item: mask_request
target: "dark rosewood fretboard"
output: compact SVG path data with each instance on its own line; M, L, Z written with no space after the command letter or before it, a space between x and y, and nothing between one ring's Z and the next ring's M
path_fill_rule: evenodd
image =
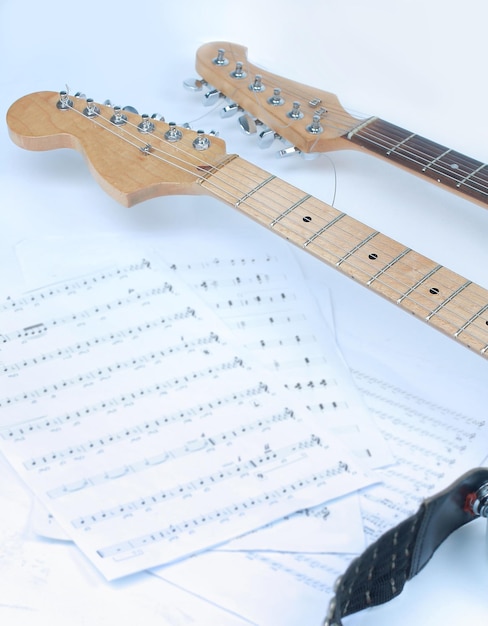
M372 118L347 134L347 138L352 142L417 174L423 175L444 185L452 190L466 195L480 203L488 205L488 165L466 156L437 143L378 118Z

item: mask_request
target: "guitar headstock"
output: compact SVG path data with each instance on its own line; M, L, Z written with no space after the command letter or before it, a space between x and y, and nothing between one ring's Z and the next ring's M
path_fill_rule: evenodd
M344 148L344 137L364 121L354 117L344 109L335 95L276 75L251 64L247 59L247 47L227 42L215 42L205 44L198 49L196 57L196 68L205 83L212 86L205 96L208 100L221 93L232 102L223 109L223 116L240 108L249 114L241 117L241 124L247 132L258 132L263 143L267 144L277 136L287 141L298 150L304 153L319 153Z
M224 142L220 139L145 115L105 104L99 104L87 98L70 96L65 92L39 92L22 97L11 106L7 114L7 121L10 137L20 147L37 151L64 148L76 149L84 154L92 174L106 192L127 207L160 195L190 194L206 194L200 183L213 172L227 159Z

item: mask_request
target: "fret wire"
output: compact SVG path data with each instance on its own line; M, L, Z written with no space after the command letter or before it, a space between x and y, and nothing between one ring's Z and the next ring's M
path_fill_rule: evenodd
M312 241L318 236L319 236L318 233L313 232L315 233L306 241L307 245ZM326 230L331 227L331 224L327 224L326 226L321 229L320 234L321 234ZM254 206L252 207L254 211L263 213L262 212L260 208L261 204L259 207ZM275 194L272 195L274 196L269 198L270 202L268 203L271 204L275 199ZM263 223L265 223L270 218L265 218L263 215L262 218ZM427 314L432 310L430 309L426 309L426 313L425 318ZM403 293L399 291L398 294L400 298L403 294ZM442 286L448 289L450 289L450 287L448 287L441 285ZM465 318L460 318L461 321L464 321ZM410 287L406 286L405 284L406 290ZM295 231L295 235L297 235L297 231ZM298 204L304 204L299 202ZM340 216L338 216L334 219L336 219ZM340 260L340 257L338 257L338 260ZM287 202L290 204L290 201ZM347 254L347 250L346 248L346 252ZM346 232L347 234L347 231L343 231Z
M412 163L421 167L424 173L428 168L425 163L429 163L427 156L419 151L417 151L417 155L413 150L410 150L410 154L394 153ZM456 179L452 174L452 170L445 167L437 169L430 168L432 172L446 177L452 184L456 184ZM477 189L471 185L466 185L474 191L478 191L480 193L488 193L488 186L485 180L480 178L479 176L474 177L479 181L479 186L487 189L487 191ZM378 147L383 151L385 148L382 144L372 139L367 139L369 143ZM465 171L463 172L467 181L473 176ZM482 164L477 170L478 172L488 166ZM447 150L444 155L454 151L452 150ZM425 162L423 164L420 159L421 159ZM472 181L476 183L476 179Z
M435 308L427 318L428 321L435 315L436 315L438 311L445 307L445 305L453 300L456 296L467 288L472 282L467 280L465 284L460 287L445 300Z
M297 208L302 204L311 198L311 194L307 194L292 205L282 213L269 224L269 227L272 228L281 220Z
M242 196L235 204L235 208L239 208L240 204L244 202L263 187L276 178L276 176L272 175L260 183L251 190Z
M411 133L410 135L401 141L394 145L391 149L387 151L387 154L390 154L395 151L409 140L417 135L414 134L416 133Z
M324 226L318 231L317 231L302 244L304 248L308 247L315 239L319 237L340 220L345 217L346 217L346 213L339 213L331 222Z
M355 136L363 139L383 151L388 155L392 152L408 161L421 167L423 172L430 168L432 172L447 177L452 184L465 185L474 191L483 194L488 194L488 180L475 175L488 166L482 163L473 171L469 173L465 170L457 170L464 174L464 178L461 182L456 180L451 169L441 164L438 170L432 168L432 165L441 161L441 157L453 152L455 150L445 148L444 152L433 159L425 152L421 150L406 146L403 147L406 153L396 152L393 146L388 148L388 143L392 141L387 135L371 128L366 124L363 130L356 134L351 134L351 140ZM397 145L400 145L412 138L416 138L421 142L434 143L414 133ZM484 189L481 190L465 183L470 179ZM467 159L473 161L475 160L458 153L460 162ZM387 145L383 145L382 140ZM426 163L421 163L423 159Z
M478 313L474 315L461 327L459 329L455 334L456 338L458 336L477 319L481 317L482 314L488 311L488 304L486 304ZM487 347L488 349L488 344Z
M378 278L384 274L400 260L410 252L413 251L409 248L405 248L404 250L378 272L369 280L367 282L368 286L372 285Z
M404 294L397 301L398 305L407 297L424 283L432 276L440 270L444 266L438 265L430 271L426 274L425 274L423 278L416 283Z
M424 310L424 314L423 318L427 320L427 318L432 312L432 308L428 308L423 305L419 301L413 300L410 297L409 300L410 300L417 303L417 306ZM465 322L466 318L466 315L462 316L460 315L458 311L454 311L450 314L454 316L459 320L458 327ZM439 316L439 311L443 308L446 310L446 304L444 304L444 307L439 307L438 306L438 310L436 314L437 318L441 321L445 321L446 323L450 323L450 325L454 325L446 318L442 318L441 314ZM330 223L321 229L322 234L323 233L331 227ZM448 290L451 290L451 287L448 285L442 285L442 282L438 283L436 283ZM398 291L399 300L402 296L406 295L400 291ZM468 313L469 317L473 315L472 311ZM446 270L454 275L455 274L446 269L448 268L441 268ZM451 301L448 299L446 299L446 303L447 302ZM415 271L418 271L414 268L411 268ZM409 287L406 286L406 292ZM330 255L330 251L326 251L329 253L329 257ZM309 238L314 240L314 237ZM473 334L473 338L476 339L476 338ZM343 231L347 233L348 235L347 231ZM337 258L340 260L340 257ZM341 218L343 217L341 214ZM340 216L336 216L336 218ZM400 256L404 256L406 255L402 255ZM407 296L405 297L408 297L408 293ZM375 279L378 280L378 278ZM432 317L432 315L429 316ZM264 218L263 221L264 223ZM338 219L336 222L337 223Z
M350 115L341 108L338 108L333 105L327 109L327 119L331 128L351 140L355 136L361 136L366 139L365 134L361 131L371 131L370 125L374 122L378 120L399 131L409 133L411 132L383 120L377 117L370 117L362 120L358 118L357 120L358 124L352 127ZM468 186L472 191L483 194L488 194L488 181L481 179L479 185L485 188L487 192ZM296 100L301 100L303 97L303 93L292 89L287 91L287 94ZM432 144L435 143L414 133L410 133L410 137L417 137ZM450 170L446 168L443 175L448 177L454 185L456 183L449 174ZM376 131L378 140L381 137L388 138L383 134ZM411 162L420 165L414 158L410 158ZM381 148L381 144L370 140L374 144ZM404 139L400 144L405 142L409 139ZM468 174L466 180L472 177ZM482 167L476 170L483 169L483 164ZM465 180L461 184L466 184ZM285 126L289 127L290 123ZM264 72L263 76L267 75Z
M265 181L261 180L261 183L258 183L259 189L252 191L252 188L236 197L233 204L235 205L237 202L237 205L244 204L248 205L254 201L257 194L264 190L266 193L267 185L275 179L275 177L271 176L266 172L247 163L248 169L254 170L253 175L255 175L254 171L255 172L260 173L262 178L264 173L267 177ZM204 185L205 183L212 187L217 188L216 192L214 188L214 194L219 196L219 194L224 196L222 199L230 193L227 189L215 184L213 179L216 178L223 185L222 181L218 178L220 175L220 179L227 179L227 172L223 173L218 166L213 165L209 164L204 164L210 168L210 174L212 175L207 178L203 177L200 181L200 184ZM165 162L171 166L188 172L194 175L193 169L189 170L188 165L183 158L177 158L172 154L167 156L162 149L158 148L158 149L164 156L156 155L151 152L148 153L148 155L156 157ZM104 129L116 135L124 141L128 142L136 148L138 148L138 143L144 143L140 137L137 137L137 143L134 143L126 138L115 132L113 128L108 128L102 125L101 125ZM235 161L241 161L237 156L234 160L224 164L223 169L225 169L235 163ZM225 183L231 188L235 188L235 177L230 177L231 183ZM310 238L310 243L315 241L319 239L321 235L316 233ZM252 180L252 176L246 170L246 178ZM185 165L175 164L174 160L180 160ZM418 305L421 309L426 307L419 302ZM327 229L323 229L321 234L325 233L329 229L325 228ZM263 214L259 207L256 212ZM276 192L273 198L274 202L276 202ZM300 191L290 186L288 186L292 189L299 192ZM445 320L447 324L451 324L450 320ZM440 316L436 314L436 319L440 319ZM398 246L398 242L391 240L393 244L395 242ZM455 311L454 313L459 317L461 316ZM323 203L318 203L323 205L321 206L328 207ZM253 180L254 187L256 187L256 183ZM350 257L355 259L357 258L353 255ZM197 157L195 157L194 161L198 161ZM438 310L444 310L445 306ZM363 225L358 222L361 226L369 228ZM388 290L392 288L387 285ZM463 319L463 323L466 323L464 317ZM411 268L415 271L417 271L416 268ZM202 163L204 163L203 159L200 159ZM276 179L278 183L279 182L283 182ZM462 332L467 333L467 331L465 330ZM181 152L184 153L184 152L181 148ZM293 210L290 215L293 215ZM455 276L455 273L450 272ZM159 137L158 139L160 142L161 140ZM209 173L207 170L207 176ZM290 204L289 200L287 204ZM337 211L334 208L333 211ZM82 114L77 111L80 115ZM283 198L282 194L278 194L282 196ZM473 314L471 312L471 317ZM164 145L164 142L161 143ZM481 311L479 314L481 315Z
M354 255L359 249L371 241L375 237L380 233L378 231L374 231L362 241L354 246L349 252L336 263L336 266L340 266L343 263L350 257Z
M463 184L469 179L474 177L474 175L481 171L483 169L487 167L488 166L484 164L480 164L480 166L473 172L469 174L462 180L455 185L459 187Z

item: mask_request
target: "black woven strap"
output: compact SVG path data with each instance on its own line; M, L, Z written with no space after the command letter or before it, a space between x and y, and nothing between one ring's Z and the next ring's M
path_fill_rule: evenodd
M336 583L335 596L331 601L323 626L342 626L341 618L367 608L385 603L400 594L406 582L414 576L425 566L441 543L455 530L476 518L480 513L486 515L486 507L481 506L476 494L481 491L485 494L488 481L488 468L478 468L471 471L461 477L449 487L436 495L424 501L416 513L383 535L352 562Z

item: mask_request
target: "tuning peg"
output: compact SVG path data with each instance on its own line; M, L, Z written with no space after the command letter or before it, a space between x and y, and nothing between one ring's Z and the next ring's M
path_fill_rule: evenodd
M237 60L235 68L230 74L231 77L239 80L247 77L247 73L243 68L243 63Z
M131 113L138 114L138 110L133 107L129 105L125 106L124 106L122 110L126 111Z
M276 154L277 157L282 158L292 156L299 154L302 154L300 150L294 146L289 146L289 147L279 150Z
M219 97L223 97L222 93L218 90L214 88L212 88L204 94L203 98L203 102L204 106L212 106L217 103L217 101L221 98Z
M205 135L203 130L197 130L197 136L192 143L194 149L198 151L203 151L209 148L211 144L209 139Z
M284 104L285 100L282 98L281 93L281 89L279 88L275 88L273 92L273 94L267 101L270 105L275 106L280 106Z
M258 120L254 119L246 113L238 118L238 121L242 131L246 134L253 134L257 132L257 125L259 124Z
M76 92L74 96L75 98L80 99L85 99L86 97L86 95L84 93L80 92Z
M321 153L316 153L318 152L313 153L303 152L295 146L290 146L280 150L276 154L277 158L282 158L296 155L300 155L303 159L308 160L313 160L320 156Z
M262 82L262 76L258 74L257 76L256 74L254 81L249 86L249 90L256 92L261 92L265 90L265 87Z
M312 121L306 128L306 130L312 134L319 134L323 132L323 128L320 122L321 118L320 115L314 115Z
M303 112L300 109L300 102L296 101L292 103L292 108L287 114L287 116L292 119L302 119L304 116Z
M224 118L230 117L234 115L240 110L242 110L237 103L233 102L230 102L230 103L223 107L220 112L221 117Z
M223 49L218 49L217 56L217 57L212 60L212 63L219 66L224 66L228 65L229 61L225 57L225 50Z
M151 119L164 122L165 120L164 116L161 114L157 112L151 115Z
M201 91L206 84L207 86L207 82L203 79L195 78L189 78L183 81L183 85L187 90L195 92L197 91Z
M107 106L113 108L113 107L112 103L110 99L106 99L103 103L104 106Z
M280 136L271 129L265 126L258 134L258 144L261 149L265 149L270 147L275 139Z
M147 114L142 114L141 119L141 121L138 126L138 130L142 133L152 133L155 129L155 125L151 120Z

